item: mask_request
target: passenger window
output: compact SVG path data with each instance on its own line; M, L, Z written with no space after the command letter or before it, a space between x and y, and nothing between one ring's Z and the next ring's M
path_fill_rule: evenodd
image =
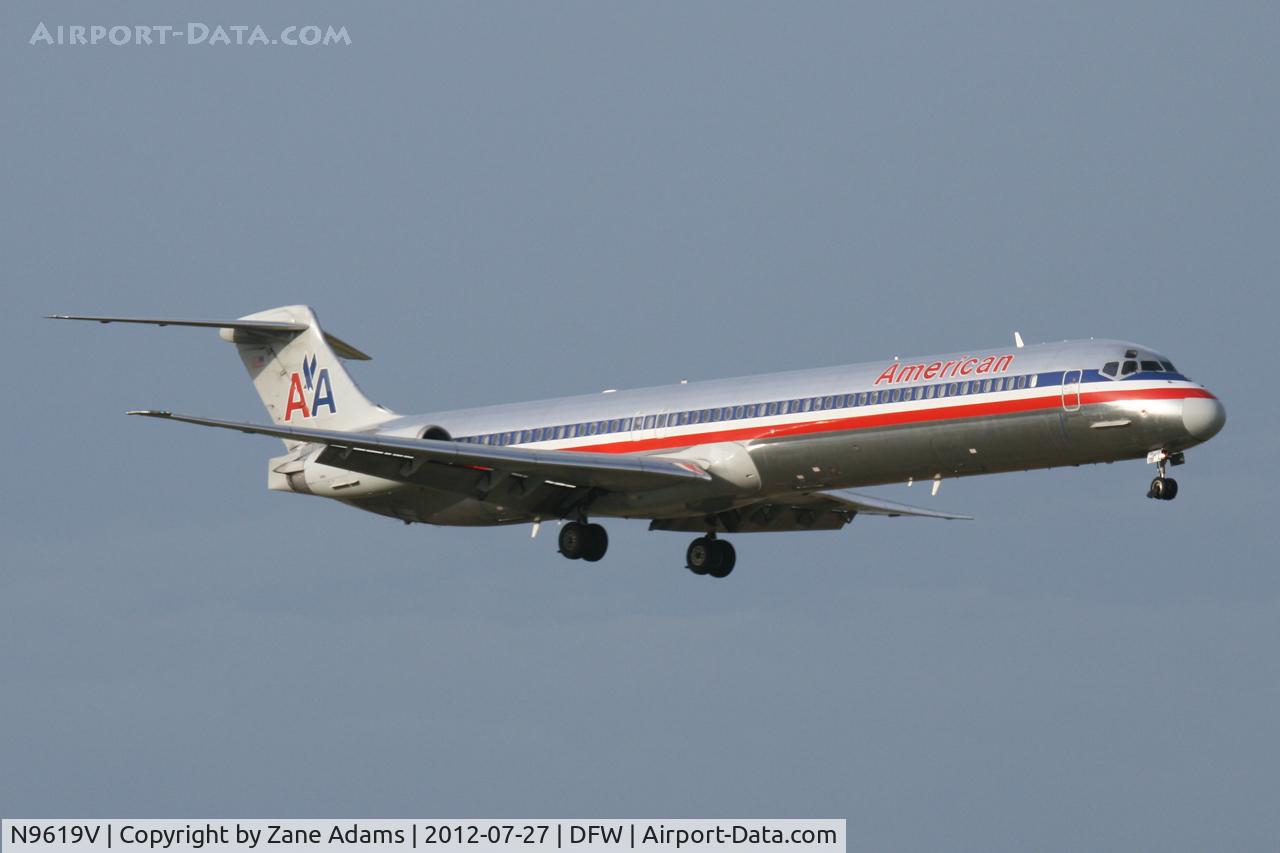
M644 417L644 425L643 427L646 431L654 428L656 421L656 417L653 415L649 415Z
M1036 387L1038 384L1038 375L1030 375L1028 383L1029 387Z
M1121 371L1122 375L1128 375L1134 373L1137 369L1137 362L1132 360L1126 360L1124 363Z
M822 409L830 409L834 407L833 401L833 397L829 396L825 396L822 401Z
M1118 371L1119 363L1115 361L1111 361L1104 365L1101 371L1104 375L1115 377Z
M982 389L985 393L989 393L993 390L994 386L994 381L990 379L985 381Z
M662 413L658 415L657 424L657 428L665 428L668 424L668 413Z
M1161 368L1158 361L1150 360L1142 360L1141 365L1142 371L1161 372Z

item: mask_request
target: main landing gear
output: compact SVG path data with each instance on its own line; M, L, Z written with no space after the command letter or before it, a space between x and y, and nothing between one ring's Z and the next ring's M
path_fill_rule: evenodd
M1166 476L1166 464L1181 465L1186 459L1181 452L1166 454L1162 452L1153 452L1152 456L1157 466L1158 476L1151 482L1147 497L1152 499L1170 501L1176 497L1178 492L1178 484L1176 480Z
M716 578L725 578L731 573L736 563L736 553L731 543L716 538L714 532L707 536L695 539L688 548L686 556L688 568L694 573L700 575L710 575Z
M583 520L564 523L560 530L558 542L560 553L568 559L596 562L604 556L608 547L608 536L603 526ZM716 578L725 578L732 572L736 562L736 551L729 542L717 539L715 532L696 539L689 545L686 555L687 568L697 575L709 575Z
M608 546L608 537L604 527L598 524L572 521L562 525L559 536L559 552L569 559L581 559L591 562L599 561L606 553Z

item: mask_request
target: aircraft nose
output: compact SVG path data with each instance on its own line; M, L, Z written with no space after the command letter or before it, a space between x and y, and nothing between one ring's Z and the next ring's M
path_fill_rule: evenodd
M1183 402L1182 419L1186 430L1195 438L1204 441L1214 436L1222 429L1226 420L1225 407L1217 398L1209 397L1185 398Z

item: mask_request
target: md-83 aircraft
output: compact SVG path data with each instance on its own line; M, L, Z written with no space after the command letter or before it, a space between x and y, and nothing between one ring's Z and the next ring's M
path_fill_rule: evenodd
M598 518L646 519L651 529L697 533L685 555L693 573L725 578L737 562L726 533L841 529L858 514L959 519L971 518L847 492L847 488L930 480L934 496L943 478L1144 458L1158 467L1147 497L1172 501L1178 491L1165 466L1182 464L1186 450L1213 437L1225 424L1225 408L1213 394L1178 371L1169 358L1147 347L1122 341L1091 340L1024 346L1019 335L1011 347L622 391L406 416L367 400L347 373L342 360L368 360L363 352L322 330L311 308L288 305L229 321L54 315L52 319L214 328L236 347L273 424L239 422L148 410L134 414L280 438L286 451L268 462L268 489L326 497L408 523L476 526L527 523L560 520L559 550L566 558L596 561L604 557L609 539Z

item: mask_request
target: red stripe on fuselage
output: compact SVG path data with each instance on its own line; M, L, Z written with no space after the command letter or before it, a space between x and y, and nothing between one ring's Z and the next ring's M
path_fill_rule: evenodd
M1062 408L1062 395L1059 388L1052 394L1031 398L1002 400L854 416L848 416L786 424L762 425L684 434L666 437L557 448L563 450L608 453L625 453L677 448L713 443L787 437L978 417ZM1079 393L1081 405L1127 401L1196 398L1213 398L1212 394L1201 388L1178 387L1134 390L1122 389Z

